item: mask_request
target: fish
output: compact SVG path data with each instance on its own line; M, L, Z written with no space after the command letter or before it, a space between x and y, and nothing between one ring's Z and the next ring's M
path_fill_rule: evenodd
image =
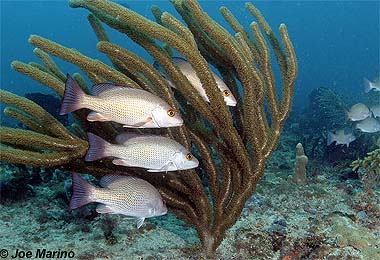
M328 131L327 141L327 145L331 145L334 141L335 143L335 145L346 145L348 148L350 143L356 140L356 138L352 131L348 131L345 129L341 129L339 130L338 130L334 133L330 131Z
M371 91L373 89L375 91L380 91L380 82L379 80L373 81L371 81L366 78L364 78L364 89L365 93L367 93Z
M374 118L375 117L380 117L380 104L376 104L378 105L374 105L370 107L370 111L372 112Z
M92 161L101 159L107 157L115 157L112 162L112 164L130 167L138 167L147 169L150 172L164 172L191 169L195 168L199 165L199 161L184 147L179 143L169 138L155 135L138 135L125 133L117 136L116 139L117 144L111 144L92 133L88 133L88 138L90 146L85 157L85 161Z
M374 133L380 131L380 125L378 121L374 118L373 117L369 117L365 119L356 123L355 127L363 132L370 133Z
M210 102L205 90L193 67L191 65L186 59L179 57L172 57L172 62L176 65L198 92L205 102ZM225 102L227 106L236 106L237 102L231 91L221 78L213 72L212 73L213 75L218 87L220 90ZM160 73L172 88L176 88L175 84L168 76L164 71L162 67L156 61L153 65Z
M369 109L365 104L361 103L356 103L358 104L353 105L347 113L347 116L349 120L354 121L360 121L366 119L366 118L371 116L371 113Z
M75 209L94 202L101 203L97 206L96 211L101 214L121 214L136 219L136 223L137 229L143 225L145 218L160 216L167 214L167 208L160 194L155 187L145 180L130 176L114 175L112 174L103 176L99 183L101 187L96 187L87 182L82 176L77 173L72 173L73 193L70 202L70 209Z
M178 112L171 107L162 99L144 90L137 89L105 83L97 84L93 86L92 91L93 95L87 95L71 77L68 73L65 86L65 90L60 111L60 115L64 115L82 108L86 108L92 110L87 117L87 121L111 121L123 124L123 127L134 128L151 128L174 127L183 125L183 120Z

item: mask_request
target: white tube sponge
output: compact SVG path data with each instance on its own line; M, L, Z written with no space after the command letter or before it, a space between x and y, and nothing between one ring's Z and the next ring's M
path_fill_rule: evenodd
M301 143L298 143L296 146L296 159L295 164L293 177L293 181L298 184L306 184L307 182L306 172L306 168L308 161L308 157L305 155L303 147Z

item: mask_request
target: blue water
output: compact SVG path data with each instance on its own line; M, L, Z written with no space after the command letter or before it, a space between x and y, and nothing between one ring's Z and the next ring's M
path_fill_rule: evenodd
M253 2L262 12L272 27L276 30L281 22L286 24L295 48L299 63L299 74L296 86L295 101L295 108L303 107L307 102L307 96L313 88L321 86L331 87L342 93L348 93L359 99L362 92L363 76L372 79L379 76L379 1L257 1ZM12 70L9 65L14 59L26 62L39 60L33 55L33 46L28 44L28 37L32 34L37 34L57 42L65 46L75 48L86 55L108 62L105 56L96 51L96 38L86 19L88 11L83 9L73 9L68 6L67 1L15 1L1 0L1 88L20 94L31 92L53 93L33 80ZM130 8L153 20L149 7L154 4L171 13L176 13L169 2L163 1L127 1ZM224 5L228 7L240 20L247 27L252 20L251 16L244 8L244 1L223 1ZM109 29L111 40L133 50L151 62L151 58L124 36ZM227 26L218 11L221 1L202 1L201 4L208 13L223 25ZM76 68L64 62L57 61L64 72L78 72Z
M378 134L358 133L356 142L347 147L331 145L328 151L321 133L314 133L317 138L313 139L314 126L302 135L295 126L294 133L289 131L284 134L277 155L267 164L269 173L258 190L257 197L251 198L243 212L244 217L253 212L259 217L257 222L244 222L243 227L232 232L243 236L233 235L232 247L238 254L243 247L254 249L257 244L268 239L260 233L253 233L259 230L270 233L272 229L276 231L272 244L277 244L280 239L287 239L281 250L302 237L303 231L313 233L315 229L326 230L327 234L323 242L327 249L348 249L336 238L349 236L352 230L353 243L366 230L378 240L378 229L367 226L379 223L378 207L371 206L376 197L368 197L354 173L348 166L352 158L357 158L356 151L366 154L371 141L380 138ZM300 111L309 104L308 95L315 88L323 86L331 88L343 96L348 106L364 99L363 78L374 79L379 77L380 21L379 1L254 1L255 6L259 8L276 33L280 24L285 23L294 46L299 64L299 73L296 83L294 110ZM165 237L153 230L149 235L136 231L126 232L122 217L114 233L121 240L112 248L102 249L106 235L98 226L99 220L80 223L85 213L76 215L68 210L67 197L68 182L58 173L61 179L43 181L42 187L55 183L48 189L38 188L36 198L26 200L25 209L17 204L10 204L0 217L0 222L5 224L0 229L0 243L6 230L13 232L7 236L7 243L13 247L28 248L27 241L33 245L46 243L51 246L58 242L64 248L74 249L86 259L91 259L91 255L111 254L120 255L128 249L137 255L146 250L154 256L159 250L169 254L173 247L187 248L172 241L172 237L177 235L192 247L180 253L188 256L194 248L191 243L199 243L194 231L174 220L172 215L162 217L166 224L150 222L169 231ZM106 56L96 50L97 39L87 20L88 10L69 8L67 0L32 1L0 0L1 47L0 52L0 88L22 95L31 92L41 92L55 95L54 91L11 69L12 60L40 62L27 40L31 34L36 34L70 48L75 48L83 54L110 64ZM218 11L221 3L229 8L247 29L253 18L244 7L245 1L201 1L201 5L208 14L233 33ZM295 186L288 177L293 170L295 144L302 141L305 145L305 150L309 158L308 176L311 186ZM128 1L127 6L150 19L154 20L150 10L151 5L157 5L166 12L176 13L169 1ZM134 52L150 62L154 62L148 54L125 36L105 26L112 41ZM72 74L80 71L76 67L59 59L55 60L63 72ZM341 225L342 235L332 228L334 222L328 216L336 216L350 224ZM27 195L34 183L30 180L22 181L17 188ZM2 164L2 172L19 173L17 166ZM361 251L363 243L359 240L358 245L349 244L349 251ZM346 167L325 168L344 161ZM151 249L158 245L155 241L163 242L160 250ZM323 162L318 159L319 148L324 155ZM21 192L7 192L10 198ZM283 238L277 236L280 229L284 232ZM369 244L375 251L380 247ZM6 178L0 177L0 190L3 186L1 180ZM6 122L1 118L4 114L0 111L1 123ZM351 222L352 216L361 216ZM274 65L275 71L278 77L278 68ZM152 241L153 246L147 245ZM122 257L113 259L126 259Z

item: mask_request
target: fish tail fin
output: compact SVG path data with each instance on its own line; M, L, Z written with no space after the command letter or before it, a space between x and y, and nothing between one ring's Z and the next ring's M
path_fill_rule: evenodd
M327 140L327 145L329 145L335 141L334 138L334 134L330 131L328 131Z
M94 134L90 133L88 133L88 139L90 147L89 148L87 152L85 157L85 161L93 161L106 157L110 155L107 148L112 145L100 137Z
M70 202L70 209L75 209L83 206L92 202L95 202L94 196L95 188L85 180L82 176L77 173L72 173L72 196Z
M86 95L83 90L82 90L74 79L68 74L67 75L67 79L65 85L65 89L63 98L60 110L60 115L64 115L79 109L83 107L83 100Z
M373 83L366 78L364 78L364 89L365 93L366 93L370 92L373 87L372 84Z

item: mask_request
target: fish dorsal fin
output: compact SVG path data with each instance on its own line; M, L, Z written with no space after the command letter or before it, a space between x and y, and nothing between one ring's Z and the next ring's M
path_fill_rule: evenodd
M125 179L127 176L111 174L102 177L99 183L99 185L105 188L114 188L118 187L123 184L122 183L121 180Z
M125 87L116 85L109 83L98 83L100 84L95 84L92 88L92 94L96 96L100 95L106 92L113 90L124 89L129 87Z

